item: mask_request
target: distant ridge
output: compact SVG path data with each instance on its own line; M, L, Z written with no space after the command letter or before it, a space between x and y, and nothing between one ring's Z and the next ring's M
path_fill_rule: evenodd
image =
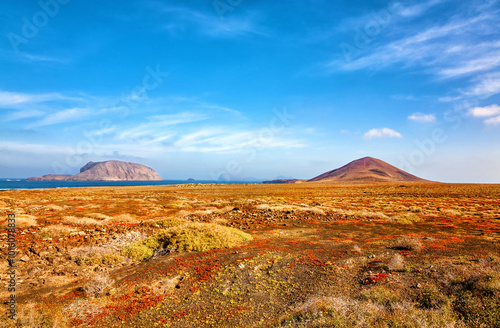
M28 178L28 180L41 181L159 181L163 180L156 171L151 168L141 164L111 160L110 161L98 162L89 162L80 169L80 173L76 175L46 175L39 177Z
M310 182L374 182L430 182L399 169L398 168L378 159L370 157L366 157L356 160L355 160L342 167L322 174L307 181Z

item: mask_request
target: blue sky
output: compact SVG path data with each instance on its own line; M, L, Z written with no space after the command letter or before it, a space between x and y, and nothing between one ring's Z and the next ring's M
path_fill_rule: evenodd
M205 1L119 1L114 2L62 0L22 1L4 0L0 8L0 177L26 177L50 173L77 173L86 162L113 159L137 162L154 167L164 179L213 179L224 173L269 179L279 176L310 178L364 156L379 158L424 178L449 182L500 182L500 2L487 0L467 1L438 0L418 1L269 1L227 0Z

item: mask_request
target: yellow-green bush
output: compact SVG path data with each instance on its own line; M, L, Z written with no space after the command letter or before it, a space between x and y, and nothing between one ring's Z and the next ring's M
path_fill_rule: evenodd
M244 242L253 239L250 235L236 229L215 224L207 223L190 223L180 226L176 226L162 230L155 234L141 241L132 244L128 246L123 250L122 254L136 260L142 260L153 256L155 251L160 248L171 247L179 251L207 251L213 249L234 247Z
M391 218L391 219L397 223L404 224L412 224L414 223L424 221L420 217L413 213L408 213L406 214L398 215Z

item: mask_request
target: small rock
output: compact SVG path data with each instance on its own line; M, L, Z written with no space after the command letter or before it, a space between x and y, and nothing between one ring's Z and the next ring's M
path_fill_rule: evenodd
M417 283L415 286L415 288L419 289L423 287L422 286L420 283Z
M32 268L27 271L28 275L32 276L36 274L42 270L38 267L34 267Z
M244 269L245 267L246 266L242 263L241 263L237 266L241 269Z
M26 255L25 255L21 257L20 260L20 261L25 262L27 262L31 259Z
M369 255L368 258L371 259L376 257L376 256L372 254L373 255Z

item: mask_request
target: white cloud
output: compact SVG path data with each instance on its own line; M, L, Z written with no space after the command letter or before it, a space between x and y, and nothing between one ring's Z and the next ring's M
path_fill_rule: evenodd
M6 121L13 121L23 119L36 117L43 116L44 112L37 110L32 109L34 110L27 109L29 110L24 110L16 111L6 116L7 117L3 120Z
M89 110L85 108L70 108L72 109L67 109L51 114L50 114L40 121L30 125L30 128L57 124L65 122L74 121L88 115L89 114Z
M496 104L494 104L489 106L483 107L477 107L470 110L468 113L474 117L489 117L497 115L500 115L500 106Z
M479 76L472 81L473 83L471 87L467 90L462 92L462 96L484 99L494 95L500 93L500 71L497 72L489 73Z
M368 140L370 139L377 138L385 138L383 137L392 138L402 138L402 135L398 132L392 129L388 128L378 128L380 129L375 128L370 130L364 134L364 138Z
M216 128L212 127L182 136L174 145L181 151L192 152L207 152L230 153L244 152L249 150L254 151L263 149L278 148L301 148L306 146L297 140L286 139L276 135L264 133L260 131L249 130L245 131L236 131L222 127Z
M405 7L400 8L398 14L404 17L408 17L417 16L424 13L425 12L432 7L444 1L440 0L432 0L423 3L411 6Z
M149 122L140 124L139 126L123 131L118 135L118 139L128 139L136 141L141 140L150 144L151 140L164 141L168 139L166 136L172 136L176 134L172 131L166 131L166 128L176 125L201 121L207 119L208 115L189 112L181 112L181 113L161 115L157 115L149 117L148 116Z
M500 115L486 120L483 122L487 125L500 125Z
M433 122L437 119L436 118L435 114L430 114L414 113L407 118L409 119L418 122Z
M12 92L0 90L0 107L7 107L11 108L14 107L16 108L20 105L27 104L31 104L45 102L61 100L82 100L79 98L65 96L58 93L33 94L16 92Z

